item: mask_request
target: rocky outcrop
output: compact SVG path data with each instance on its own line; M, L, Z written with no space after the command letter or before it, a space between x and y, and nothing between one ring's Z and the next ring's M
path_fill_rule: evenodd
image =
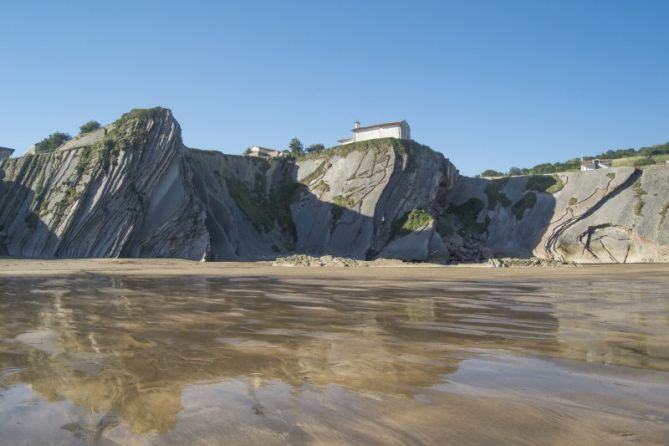
M587 263L669 262L669 223L666 218L669 207L669 168L665 166L639 168L625 167L583 172L572 172L544 176L516 177L494 180L462 178L458 186L452 192L451 218L455 221L454 234L445 241L449 246L465 238L476 247L470 255L476 258L506 256L526 258L534 256L557 261ZM457 257L458 251L452 247L453 254Z
M445 195L454 186L458 174L454 166L440 154L414 142L391 139L382 139L346 145L307 157L297 162L297 179L307 186L300 193L299 198L291 207L297 231L296 250L312 255L330 254L335 256L359 259L371 259L379 257L413 260L427 260L438 256L443 259L448 256L432 222L403 235L397 228L397 222L413 210L422 209L436 217L446 204Z
M190 170L186 167L179 126L168 109L151 109L130 112L104 130L98 138L85 145L70 145L50 153L31 155L3 161L0 167L4 177L0 186L0 245L7 255L22 257L55 258L80 257L181 257L199 259L209 252L209 239L205 224L205 209L195 195Z
M571 262L669 262L669 166L613 169L491 180L459 176L456 168L441 154L410 140L382 139L350 144L293 159L260 159L185 148L179 126L168 109L130 111L113 124L71 140L53 152L0 161L0 256L52 258L93 257L176 257L213 260L344 259L351 261L394 259L413 261L465 262L504 257L531 259L532 265Z

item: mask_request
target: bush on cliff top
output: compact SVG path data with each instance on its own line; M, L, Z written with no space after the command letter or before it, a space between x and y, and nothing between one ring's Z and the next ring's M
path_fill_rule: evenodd
M94 120L91 120L81 126L80 127L80 134L84 134L89 133L100 128L101 127L100 123Z
M55 132L39 142L35 144L35 153L45 153L53 151L71 139L71 136L68 134L60 132Z

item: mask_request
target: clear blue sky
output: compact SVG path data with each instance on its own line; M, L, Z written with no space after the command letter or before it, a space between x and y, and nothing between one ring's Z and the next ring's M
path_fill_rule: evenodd
M171 108L181 124L186 145L238 154L252 144L281 148L295 135L306 144L321 142L329 146L348 134L355 119L366 124L389 120L408 119L414 139L446 154L465 174L475 174L488 167L499 169L562 160L611 148L636 147L669 141L669 1L564 1L312 1L105 1L18 1L3 2L0 14L0 146L16 147L20 151L56 130L77 134L78 126L91 118L108 124L130 108L160 106Z

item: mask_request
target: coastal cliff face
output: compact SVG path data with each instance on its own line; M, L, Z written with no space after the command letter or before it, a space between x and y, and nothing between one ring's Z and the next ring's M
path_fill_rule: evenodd
M169 110L153 109L130 112L110 126L84 138L72 141L60 149L50 153L30 155L3 161L0 165L2 180L0 187L0 251L9 256L47 258L108 257L172 257L201 258L209 251L209 239L205 224L205 209L195 195L190 170L186 167L180 129Z
M131 111L109 126L78 137L53 152L0 161L0 256L49 258L114 257L174 257L215 260L252 260L271 259L292 254L330 255L359 259L391 258L416 261L477 261L498 256L527 257L580 262L669 262L669 167L661 166L641 169L626 168L491 180L459 176L456 168L441 154L412 141L384 139L356 143L293 159L260 159L185 148L179 126L169 110L158 108Z
M515 177L492 180L463 178L452 192L451 217L454 224L453 234L445 240L455 254L464 241L474 242L475 248L459 256L464 260L494 256L524 257L535 256L544 259L588 263L669 262L669 222L666 217L669 207L669 168L665 166L639 168L626 167L525 177Z

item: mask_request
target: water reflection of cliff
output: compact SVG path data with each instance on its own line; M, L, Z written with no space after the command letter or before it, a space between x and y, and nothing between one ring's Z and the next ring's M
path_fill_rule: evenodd
M252 277L222 278L123 279L91 276L73 279L17 279L0 282L0 370L14 370L0 380L3 385L26 383L50 401L68 400L81 407L104 413L118 414L136 432L165 431L173 427L182 408L182 389L190 384L238 378L248 386L251 399L256 389L277 382L289 385L293 392L333 385L370 396L413 396L418 390L442 381L444 376L456 370L464 349L478 348L537 349L548 353L560 349L555 336L558 325L550 303L518 302L514 296L531 292L534 288L453 286L445 290L443 283L412 284L410 289L393 283L311 280L283 280Z

